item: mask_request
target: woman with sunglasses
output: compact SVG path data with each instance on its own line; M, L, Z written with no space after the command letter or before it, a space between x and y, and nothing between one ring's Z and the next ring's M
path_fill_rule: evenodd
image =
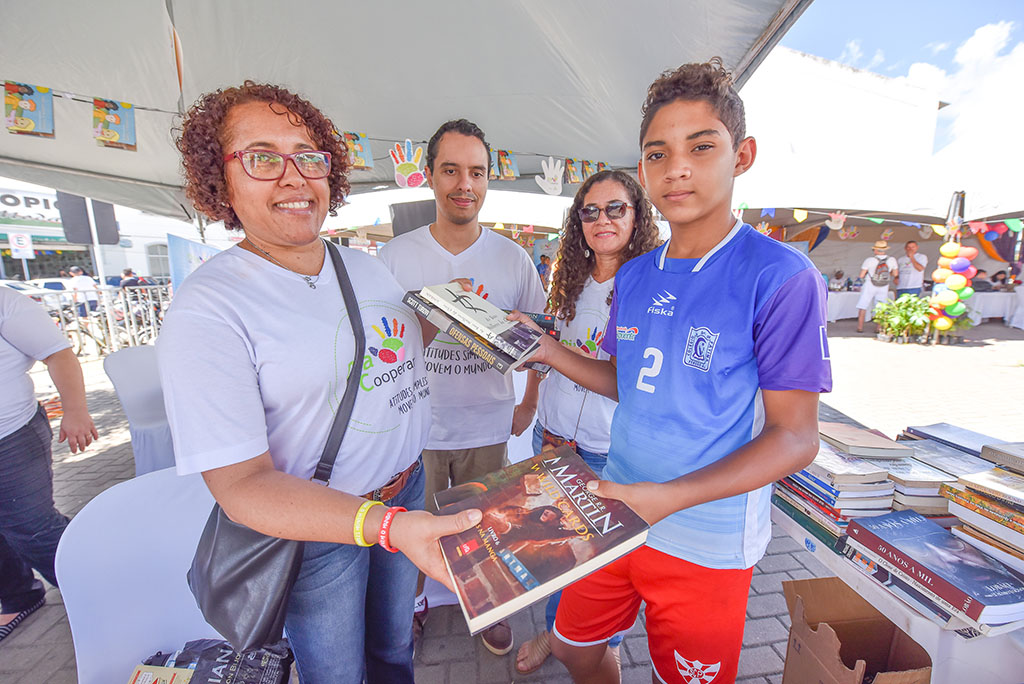
M279 87L246 82L243 86L206 94L186 113L178 142L186 177L186 193L200 212L245 235L238 244L203 263L179 288L157 344L160 370L179 474L199 472L229 518L266 535L305 541L301 568L289 598L285 628L302 682L413 683L411 625L417 570L448 584L436 539L471 526L480 514L437 518L423 511L423 476L419 457L428 435L431 409L422 352L426 339L415 316L401 303L403 291L381 262L356 250L338 250L351 281L366 337L366 356L356 360L354 335L328 245L318 236L327 213L341 204L348 187L346 152L334 135L335 126L309 102ZM355 404L327 486L311 481L351 372L360 374Z
M567 215L550 287L548 312L555 314L562 343L582 354L607 358L600 345L608 323L615 274L620 266L630 259L654 249L660 242L650 206L644 191L637 181L622 171L602 171L587 179L581 186ZM539 453L545 445L571 444L589 466L598 474L603 470L610 441L611 418L616 405L614 401L588 391L552 370L541 384L533 443L534 453ZM525 675L539 668L551 652L549 638L561 592L549 598L546 609L547 629L519 647L516 670ZM621 639L619 635L610 641L615 654Z

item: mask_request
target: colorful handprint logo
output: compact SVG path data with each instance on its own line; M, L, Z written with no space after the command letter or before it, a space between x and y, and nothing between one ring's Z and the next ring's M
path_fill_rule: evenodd
M587 338L583 340L577 339L576 342L577 347L590 356L596 356L598 350L604 335L604 331L594 328L595 329L587 328Z
M426 180L425 176L420 166L423 154L423 147L417 146L414 153L411 141L407 138L403 146L398 143L395 144L394 149L389 152L395 167L395 180L398 185L403 188L407 187L412 188L418 187L424 184Z
M402 324L400 330L398 320L394 318L389 323L386 317L381 317L382 329L375 325L371 327L382 339L381 348L370 347L369 350L371 354L387 364L392 364L402 362L405 356L405 350L403 340L406 325Z

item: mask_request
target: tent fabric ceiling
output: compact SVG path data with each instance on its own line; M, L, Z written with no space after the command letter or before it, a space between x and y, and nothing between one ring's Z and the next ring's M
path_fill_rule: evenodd
M128 101L137 107L138 152L98 147L92 137L90 102L55 96L55 139L0 134L0 174L166 215L185 217L192 211L181 191L180 165L172 138L177 112L206 92L250 79L281 84L307 96L333 119L339 129L359 131L371 136L376 169L352 174L358 189L394 183L388 151L396 140L425 141L442 121L465 116L481 125L493 147L515 151L523 175L539 173L542 156L586 158L620 167L633 167L637 158L636 133L646 87L662 70L719 55L741 84L812 0L636 0L628 4L615 0L523 0L484 4L476 0L361 2L308 1L286 5L275 0L138 0L129 4L107 0L86 3L44 0L6 7L0 33L4 79L50 87L56 91ZM175 56L174 31L180 40L182 70L180 91ZM537 190L532 182L518 181L515 188Z

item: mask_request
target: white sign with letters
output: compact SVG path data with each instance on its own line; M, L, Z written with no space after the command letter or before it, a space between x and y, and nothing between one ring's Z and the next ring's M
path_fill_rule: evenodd
M8 237L10 244L12 257L16 259L34 259L35 257L31 235L26 233L9 233Z

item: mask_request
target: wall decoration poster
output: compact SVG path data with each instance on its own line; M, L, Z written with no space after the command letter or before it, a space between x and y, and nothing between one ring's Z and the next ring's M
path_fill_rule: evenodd
M48 88L9 81L5 81L5 117L8 131L15 134L30 135L50 138L54 138L54 124L52 91Z
M590 176L594 175L595 171L594 163L589 160L580 160L580 170L581 176L584 181L588 179Z
M606 170L609 168L607 164L603 162L597 162L596 165L596 171L599 172Z
M520 175L517 162L514 155L509 150L498 150L497 159L499 176L501 180L513 180Z
M93 121L94 137L99 146L132 151L137 151L134 107L129 103L97 98L93 98Z
M490 151L490 165L488 175L488 180L498 180L500 177L499 172L498 151L492 148Z
M349 156L350 168L368 170L373 169L374 166L370 142L365 133L347 131L342 134L344 141L348 148Z
M563 182L568 184L579 183L583 182L578 169L577 160L570 158L566 158L563 177Z

